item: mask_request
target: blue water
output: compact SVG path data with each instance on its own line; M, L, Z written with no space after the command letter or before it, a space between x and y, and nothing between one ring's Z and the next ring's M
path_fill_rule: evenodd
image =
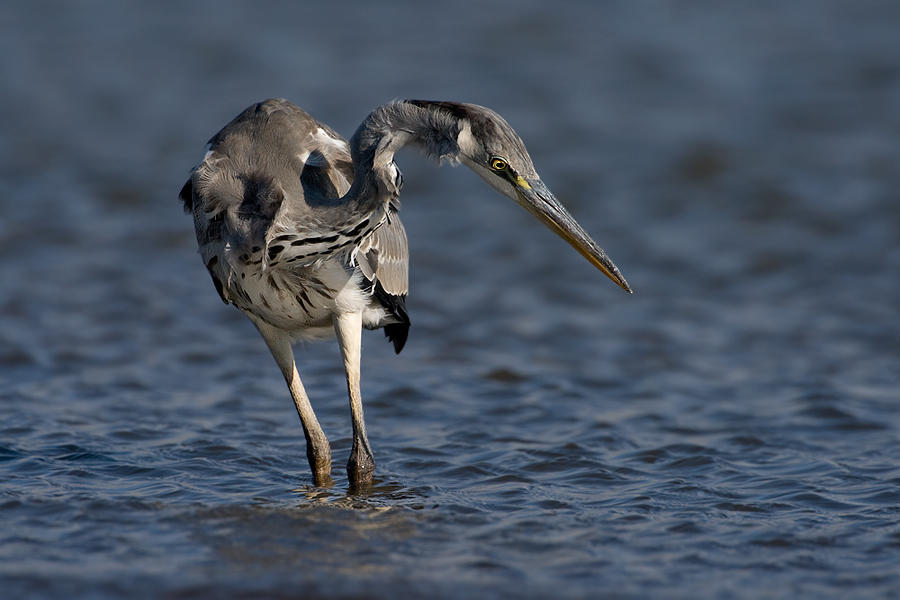
M702 2L362 3L20 3L0 13L0 528L0 598L898 598L900 590L900 5L888 0L717 4ZM543 179L619 266L636 293L625 294L552 234L465 169L437 168L410 152L397 157L405 176L403 214L412 249L409 344L397 357L379 331L364 336L363 395L377 470L372 493L350 496L342 467L350 450L350 426L341 362L334 342L297 346L298 367L335 452L335 487L312 488L299 421L274 361L248 320L219 300L196 252L191 221L176 196L209 137L248 104L269 97L286 97L348 137L370 109L398 97L472 101L500 111L522 136Z

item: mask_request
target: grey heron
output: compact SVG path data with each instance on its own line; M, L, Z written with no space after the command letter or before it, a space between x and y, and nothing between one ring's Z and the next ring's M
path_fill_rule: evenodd
M222 300L241 309L259 330L287 382L305 433L308 458L316 486L331 484L331 450L297 372L291 340L336 337L345 367L352 421L352 445L347 471L352 488L371 486L375 462L366 434L360 390L361 329L383 328L398 354L404 346L410 324L405 304L408 287L408 254L406 234L398 216L402 176L393 159L396 151L410 143L437 160L465 164L497 190L520 204L626 291L632 291L617 268L539 179L523 142L501 116L486 108L472 104L410 100L391 102L372 111L348 141L286 100L268 100L248 107L210 140L205 156L179 194L186 210L193 215L200 253Z

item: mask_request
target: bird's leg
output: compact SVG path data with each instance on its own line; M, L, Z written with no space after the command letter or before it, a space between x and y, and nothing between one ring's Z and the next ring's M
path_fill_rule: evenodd
M331 476L331 452L329 443L317 419L297 371L289 337L282 331L248 315L261 333L286 380L300 418L306 439L308 458L316 486L328 486L333 483Z
M360 389L360 366L362 315L359 311L354 313L341 313L334 316L333 321L344 363L347 380L351 411L353 434L352 450L347 467L348 477L353 488L365 488L371 486L375 463L373 454L370 448L366 433Z

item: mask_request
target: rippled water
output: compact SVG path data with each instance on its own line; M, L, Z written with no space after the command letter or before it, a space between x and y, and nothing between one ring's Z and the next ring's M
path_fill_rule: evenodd
M887 598L900 596L900 197L900 9L889 0L758 3L737 6L701 2L563 2L333 4L206 2L23 4L0 14L0 443L0 588L2 597L335 597ZM333 342L297 347L299 368L336 454L335 488L311 488L302 433L286 388L261 339L241 313L220 303L196 253L191 223L175 197L208 138L249 103L278 95L288 98L348 136L371 108L396 97L475 101L498 110L523 135L542 177L614 259L636 291L627 296L568 247L464 169L436 168L410 153L397 157L406 179L403 216L412 244L411 338L399 357L377 331L364 336L363 389L369 433L378 463L373 493L349 496L341 467L349 452L350 428L339 356Z

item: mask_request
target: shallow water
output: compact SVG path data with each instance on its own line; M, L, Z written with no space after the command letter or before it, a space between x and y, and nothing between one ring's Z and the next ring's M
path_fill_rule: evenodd
M339 597L884 598L900 596L900 244L900 10L895 2L828 0L724 7L701 2L528 2L431 6L419 2L331 5L156 2L139 8L105 2L7 7L0 18L0 486L0 585L4 597ZM397 97L474 101L497 109L523 136L542 177L619 265L636 294L623 293L559 240L464 169L436 168L409 152L397 158L405 176L403 217L413 250L410 343L398 357L378 331L364 336L363 391L378 480L371 494L349 496L342 466L349 452L350 428L339 356L334 342L297 347L299 368L334 449L336 486L312 488L299 421L276 366L248 320L219 301L196 253L191 222L175 197L209 137L251 101L286 96L348 137L370 108Z

